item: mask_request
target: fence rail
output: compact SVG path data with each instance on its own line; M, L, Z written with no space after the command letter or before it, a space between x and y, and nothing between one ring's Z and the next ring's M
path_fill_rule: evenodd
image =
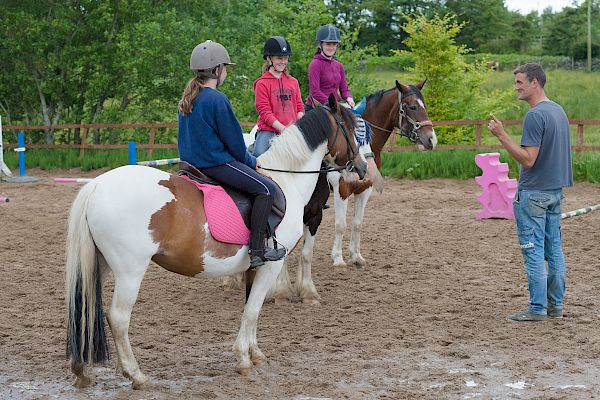
M152 158L152 149L177 149L177 144L165 144L155 143L157 128L177 128L177 123L172 123L158 123L146 124L142 123L130 124L69 124L48 126L44 125L6 125L1 128L5 130L28 131L38 130L81 129L81 144L27 144L27 148L74 148L80 150L80 156L84 155L86 149L128 149L128 144L88 144L88 130L93 129L149 129L148 143L136 143L136 148L146 149L148 157ZM482 133L489 120L456 120L452 121L437 121L432 124L436 126L475 126L475 145L439 145L437 149L468 149L472 150L487 149L502 149L501 145L482 144ZM577 125L576 141L573 147L577 151L600 151L600 145L584 145L584 126L589 125L600 125L600 120L573 120L569 121L570 125ZM402 146L396 144L397 129L390 136L384 149L388 151L406 151L417 149L412 145ZM522 125L522 120L503 120L503 125ZM240 122L242 127L253 127L255 122ZM19 145L12 143L6 143L5 148L15 148Z

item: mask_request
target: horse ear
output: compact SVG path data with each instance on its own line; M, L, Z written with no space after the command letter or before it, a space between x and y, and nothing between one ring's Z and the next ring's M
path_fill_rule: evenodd
M315 108L322 105L318 100L311 95L309 95L310 100L314 108Z
M427 81L427 78L424 78L426 79L421 82L417 84L416 83L416 87L420 90L422 90L423 87Z
M405 93L409 91L410 91L410 87L406 85L399 83L397 80L395 81L396 87L401 93Z
M337 102L333 93L330 93L328 99L328 105L332 111L337 112L338 110L338 102Z

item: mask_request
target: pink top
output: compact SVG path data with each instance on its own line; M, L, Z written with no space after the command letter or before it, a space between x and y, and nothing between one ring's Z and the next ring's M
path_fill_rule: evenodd
M280 132L271 125L277 120L281 123L286 126L296 122L298 112L304 112L304 108L298 82L295 78L283 72L279 79L267 70L263 75L254 82L255 102L256 109L259 115L257 124L259 131L269 131L278 133Z
M338 61L334 59L328 59L320 53L316 53L308 68L308 72L310 95L322 104L326 103L330 93L334 94L336 100L345 99L351 96L346 79L343 65ZM310 99L307 99L306 104L312 106Z

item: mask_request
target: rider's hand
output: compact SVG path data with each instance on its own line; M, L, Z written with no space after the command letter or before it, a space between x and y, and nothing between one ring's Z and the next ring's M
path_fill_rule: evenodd
M349 105L353 108L355 108L355 103L353 98L352 97L348 97L346 100L348 104Z

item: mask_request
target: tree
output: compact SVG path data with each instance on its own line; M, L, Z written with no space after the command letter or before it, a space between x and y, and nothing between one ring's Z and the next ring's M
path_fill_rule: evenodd
M414 73L428 78L428 83L425 88L429 115L434 120L485 119L490 111L501 113L504 109L511 92L486 92L481 88L486 74L491 72L483 64L467 64L463 56L470 50L466 46L456 44L455 39L464 25L451 15L435 16L429 19L423 16L409 16L403 28L409 35L405 42L415 62ZM441 143L474 143L474 135L466 128L442 128L435 128L439 133L438 138Z

